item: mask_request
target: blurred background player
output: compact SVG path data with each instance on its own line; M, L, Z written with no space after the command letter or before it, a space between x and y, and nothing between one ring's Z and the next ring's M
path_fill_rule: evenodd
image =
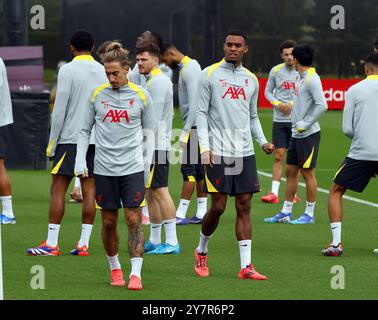
M173 200L169 192L168 184L169 168L169 152L171 148L171 136L173 116L173 90L171 81L158 67L160 52L158 47L152 43L136 48L136 59L140 74L146 77L147 90L150 95L154 105L155 120L158 128L158 133L156 137L154 159L153 163L151 167L150 177L146 187L147 202L149 207L150 221L150 240L145 244L144 249L148 254L175 254L180 253L180 246L178 242L176 230L176 212ZM164 226L166 239L164 243L161 243L161 229L163 224Z
M71 196L70 202L78 203L82 202L82 194L81 187L80 178L76 177L74 179L74 186L72 191L70 194L70 198ZM96 54L99 58L101 60L106 51L107 46L113 41L109 40L108 40L104 42L97 48ZM119 41L117 40L113 40L117 42Z
M161 53L163 49L163 39L160 34L149 30L145 30L137 39L136 44L136 50L139 47L143 47L150 44L154 45L158 47ZM139 73L138 64L136 63L133 68L129 75L129 79L134 83L140 85L144 88L146 88L146 77ZM172 80L173 73L171 69L165 64L158 61L158 67L168 78Z
M172 69L179 68L178 93L181 114L184 125L182 133L179 140L183 150L183 155L181 167L181 171L183 178L183 184L179 206L176 212L176 216L177 224L195 224L202 223L203 217L207 210L207 195L203 190L205 171L204 165L200 164L200 156L197 131L195 122L196 114L196 99L198 80L201 70L199 63L180 52L173 44L165 44L160 60ZM186 219L186 215L195 187L197 194L197 212L190 219Z
M128 229L128 249L132 269L129 278L128 289L133 290L139 290L143 288L141 278L141 271L143 260L143 246L144 242L143 229L141 223L141 207L145 194L145 184L147 180L152 157L152 151L144 159L143 152L143 129L151 129L154 133L154 114L152 101L148 93L140 87L128 81L127 76L129 69L128 51L122 47L120 43L115 42L108 45L102 59L109 82L94 90L85 115L84 124L79 134L75 170L86 179L88 175L86 156L92 128L96 129L96 154L94 168L94 172L96 188L96 201L101 208L102 218L102 239L111 270L111 286L124 286L125 282L118 257L119 247L119 237L117 229L118 209L123 208ZM150 150L154 143L153 138Z
M74 186L72 191L70 194L70 202L77 203L83 202L82 201L82 196L80 180L77 176L74 179ZM51 113L53 111L56 97L57 86L56 84L51 88L50 93L50 109ZM67 63L67 62L63 60L58 62L57 66L56 75L58 74L61 67Z
M378 144L377 140L378 134L378 114L377 110L378 92L378 52L373 52L366 57L365 62L365 71L367 78L350 87L346 95L342 126L344 134L352 140L350 148L347 156L340 166L334 177L332 185L329 192L328 205L328 212L332 236L332 241L326 248L321 251L324 256L339 256L343 253L343 249L341 241L341 227L343 219L342 198L347 189L357 192L362 192L368 184L371 178L378 175Z
M70 39L70 49L74 59L60 68L58 75L57 91L54 109L52 114L51 129L49 143L46 153L49 158L53 158L53 165L49 216L48 235L46 241L42 241L41 245L27 250L28 255L43 255L58 256L60 252L58 241L59 232L65 209L65 195L72 179L75 175L74 169L78 134L82 125L86 106L91 94L92 89L99 86L107 81L103 66L94 60L91 54L94 47L94 42L91 34L85 31L77 31ZM94 139L92 135L90 147L87 154L87 159L89 174L89 178L81 181L83 195L82 218L82 231L80 239L77 243L76 248L71 251L71 255L87 256L89 252L89 241L95 217L95 188L93 176Z
M261 200L268 203L279 203L279 190L283 167L283 163L291 136L292 125L291 124L291 111L294 98L295 82L299 75L294 66L294 61L292 52L296 43L292 40L285 40L280 46L280 51L281 57L284 62L275 66L271 69L265 91L265 97L273 105L273 116L272 143L275 145L271 192L267 196L263 196ZM296 201L294 197L294 203Z
M14 215L12 205L12 188L11 183L5 167L4 162L6 155L6 142L4 136L4 127L13 123L13 116L12 105L6 70L3 60L0 57L0 200L1 204L0 219L1 224L16 224L16 218Z
M292 137L289 145L287 154L286 177L285 199L282 211L272 217L263 220L268 223L285 222L293 224L307 224L314 223L314 213L317 190L317 182L315 174L315 170L320 141L320 126L318 122L319 118L327 109L327 105L320 78L312 66L314 54L312 48L307 45L299 45L294 48L293 52L295 67L300 74L300 78L296 84L294 101L292 111ZM299 170L304 178L306 185L306 205L305 212L297 220L292 220L293 200L297 190Z
M236 220L236 236L238 241L240 257L240 269L238 277L242 279L267 280L267 277L257 272L254 268L251 257L252 237L250 214L252 194L260 191L256 165L252 135L266 154L272 153L274 145L267 143L257 113L258 81L255 75L241 65L244 54L248 51L246 36L241 31L231 31L226 36L223 49L225 56L221 61L203 70L199 80L196 118L201 154L206 167L206 177L205 188L211 195L211 206L204 217L198 246L195 250L195 273L201 277L207 277L209 273L207 262L208 242L218 226L219 220L226 207L228 196L235 196ZM227 137L231 130L235 132L235 140ZM225 145L224 141L230 142Z

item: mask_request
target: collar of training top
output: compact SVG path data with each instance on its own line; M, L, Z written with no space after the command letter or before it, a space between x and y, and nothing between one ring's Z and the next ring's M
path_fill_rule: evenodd
M90 55L80 55L75 57L74 56L73 61L87 60L85 61L94 61L95 59Z
M178 65L180 69L186 66L191 60L192 59L187 56L184 56L184 57Z
M243 67L242 63L237 67L235 67L235 64L231 62L227 62L224 57L222 60L222 64L221 66L227 69L234 70L241 70Z
M300 74L300 78L302 79L306 79L307 81L315 72L316 74L316 69L314 67L310 67L309 69L304 72L305 73Z

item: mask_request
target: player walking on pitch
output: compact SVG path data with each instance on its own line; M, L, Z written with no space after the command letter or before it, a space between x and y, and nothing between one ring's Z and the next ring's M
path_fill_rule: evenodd
M117 230L118 214L118 209L123 207L129 233L128 248L132 268L130 274L128 288L132 290L142 290L141 273L143 258L143 229L141 223L141 207L145 194L145 182L148 178L149 167L152 159L152 152L147 152L147 156L143 157L143 129L148 129L154 131L154 115L152 101L149 94L142 88L128 81L127 76L129 69L128 51L122 48L119 43L109 44L102 60L109 82L106 83L94 90L84 120L83 128L80 132L78 142L78 150L75 169L78 175L82 175L85 181L87 174L85 155L88 147L90 132L95 127L96 147L94 170L96 189L96 201L101 208L102 220L102 239L111 269L111 285L124 287L125 283L118 257L119 247L119 238ZM151 146L147 147L147 151L153 148L154 141ZM147 139L147 143L151 140Z
M342 197L348 189L358 192L362 192L368 184L371 178L378 175L378 114L377 110L378 90L378 52L373 52L366 57L365 62L365 71L367 78L349 88L346 95L342 126L344 134L352 140L350 148L347 156L340 166L334 177L329 193L328 204L328 212L332 236L332 241L326 248L321 251L324 256L340 256L343 252L343 247L341 241L341 230L343 218Z
M179 68L178 94L180 109L184 125L182 133L179 140L183 150L183 154L181 168L181 172L184 180L182 189L180 202L176 214L177 224L185 225L188 224L197 224L202 223L203 217L207 210L207 195L203 190L205 168L200 162L200 156L196 123L196 99L198 80L201 72L201 68L197 61L186 56L182 53L172 44L166 44L161 55L161 61L173 69ZM197 213L189 219L186 219L186 215L195 187L197 194Z
M317 182L315 174L315 170L320 141L320 126L318 122L319 118L327 109L327 105L320 79L314 68L311 67L313 60L313 49L306 45L295 46L293 53L296 70L300 73L300 78L296 84L295 95L292 112L292 137L289 145L287 154L286 177L285 199L282 211L272 217L263 220L268 223L285 222L293 224L309 224L314 223L314 211L316 199L317 187ZM305 212L297 220L292 220L293 200L297 190L299 170L304 178L306 185L306 205Z
M267 195L262 197L262 201L269 203L279 203L279 190L283 167L283 163L292 133L291 116L291 111L293 104L295 88L295 83L299 74L295 69L293 56L292 52L296 43L292 40L285 40L280 46L281 57L284 62L276 66L271 69L265 91L265 97L273 105L273 116L272 143L275 145L271 192ZM294 197L294 202L296 201Z
M136 48L136 58L140 74L146 77L146 90L150 93L154 106L155 121L158 128L158 133L156 137L154 159L151 169L149 180L146 186L147 190L147 202L149 207L150 219L150 238L144 247L146 253L151 254L178 254L181 250L177 237L176 228L176 212L173 200L169 192L168 184L169 166L169 152L171 148L171 136L173 116L173 95L172 82L158 67L159 57L160 53L159 48L152 44ZM166 241L161 244L161 231L162 225L164 225Z

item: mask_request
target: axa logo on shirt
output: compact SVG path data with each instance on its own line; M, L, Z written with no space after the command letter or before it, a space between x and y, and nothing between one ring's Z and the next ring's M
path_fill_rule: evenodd
M284 81L283 83L282 81L281 88L285 90L295 89L295 83L290 81Z
M230 86L222 97L222 99L223 99L229 95L229 97L233 100L237 99L238 100L240 99L240 95L242 97L245 102L246 98L246 94L245 91L243 87L236 87Z
M102 121L102 122L106 122L107 121L111 123L120 123L123 118L125 121L125 123L129 123L129 116L127 110L116 110L110 109L105 116Z

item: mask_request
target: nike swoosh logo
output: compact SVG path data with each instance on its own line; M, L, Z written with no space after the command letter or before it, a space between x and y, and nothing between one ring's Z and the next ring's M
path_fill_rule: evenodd
M332 227L331 229L333 230L339 227Z
M242 246L247 246L247 244L243 245L239 245Z

